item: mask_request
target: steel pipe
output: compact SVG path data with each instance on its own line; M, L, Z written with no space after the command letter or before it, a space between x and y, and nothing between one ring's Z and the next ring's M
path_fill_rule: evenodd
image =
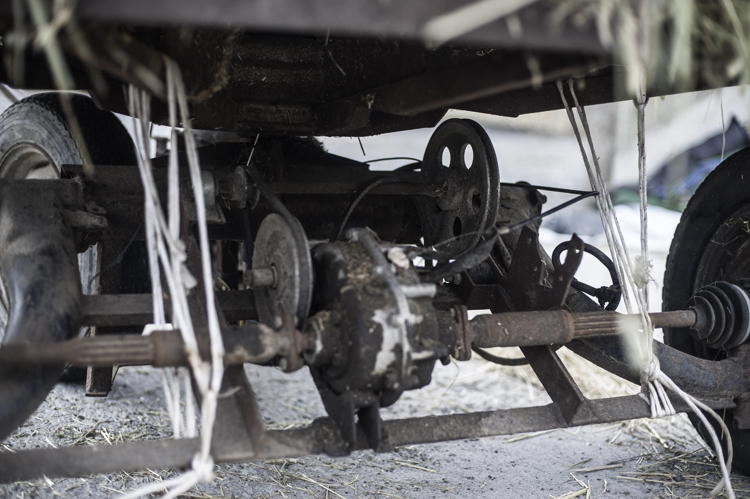
M605 311L573 313L563 310L518 312L478 315L466 325L466 335L472 345L482 348L516 346L522 347L544 345L565 344L575 339L612 336L640 327L640 316L636 314L623 314ZM649 314L654 327L692 327L696 322L696 313L692 310L684 310Z
M71 364L83 367L96 367L140 365L149 365L157 367L189 366L180 331L156 331L146 336L131 334L114 334L74 339L54 344L46 343L18 343L0 346L0 366L9 367ZM225 348L224 364L235 365L246 363L265 364L278 355L285 357L299 354L297 350L312 348L309 338L298 331L292 330L289 335L284 331L276 331L262 324L250 324L223 328L222 335ZM200 354L206 359L210 357L208 344L199 343ZM296 334L300 339L292 338Z

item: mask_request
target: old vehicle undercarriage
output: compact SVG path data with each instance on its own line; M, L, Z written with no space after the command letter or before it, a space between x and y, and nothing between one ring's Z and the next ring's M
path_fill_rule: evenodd
M14 431L44 399L66 364L87 369L86 395L107 396L118 366L189 366L180 332L164 330L138 335L154 316L144 242L144 193L131 139L112 123L108 111L130 114L123 84L131 84L153 96L152 122L168 125L165 55L182 69L197 137L206 145L198 148L217 293L215 305L196 292L188 298L202 356L210 358L205 310L215 306L221 322L225 370L211 454L219 462L325 453L336 456L367 448L384 451L400 446L650 417L649 404L638 395L589 401L582 393L555 352L561 345L624 379L639 382L640 372L629 364L617 306L620 282L596 292L598 304L574 278L587 246L576 236L549 257L539 245L537 232L545 209L544 187L502 182L492 143L482 127L469 119L443 119L449 109L510 116L563 108L557 81L572 81L580 106L631 99L623 80L629 72L612 47L602 43L592 18L565 17L551 25L555 2L533 2L445 44L425 43L425 25L472 2L261 1L163 2L80 0L37 51L29 39L57 18L46 2L32 1L0 6L4 56L0 80L16 87L85 89L93 99L39 93L13 106L0 121L0 265L5 313L0 351L0 439ZM742 175L750 158L745 150L727 160L690 203L673 244L664 294L665 312L650 314L654 326L666 329L666 344L653 344L662 369L681 388L714 409L726 409L735 448L735 469L750 473L750 349L750 288L745 259L750 235L727 221L744 219L748 204ZM407 391L429 385L435 363L494 357L482 349L518 345L554 402L547 406L384 421L378 413ZM137 469L189 466L200 445L198 437L91 447L28 450L0 454L0 481ZM246 363L279 367L288 372L308 366L329 416L301 429L267 431L242 366ZM361 136L436 126L422 158L390 172L371 171L369 164L327 153L312 136ZM705 76L729 64L729 54L700 45L694 48L703 68L687 85L670 80L666 71L649 71L648 96L732 85ZM191 275L201 276L195 203L182 201L180 233ZM169 157L153 158L153 174L159 196L166 198ZM57 131L72 136L72 154L47 137ZM582 199L602 193L561 190ZM678 412L690 409L679 397L672 397ZM94 272L84 273L85 258L93 258ZM95 293L81 294L81 283L95 286ZM172 143L186 159L185 140ZM491 310L470 320L468 310ZM80 328L93 328L93 335L79 336Z

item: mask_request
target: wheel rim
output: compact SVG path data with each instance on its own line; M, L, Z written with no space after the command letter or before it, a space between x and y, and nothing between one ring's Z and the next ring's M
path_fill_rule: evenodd
M724 281L739 285L741 279L750 277L750 204L746 204L734 211L715 229L708 242L701 252L692 285L692 293L695 294L700 289L717 281ZM727 353L722 350L711 348L704 342L695 340L696 352L700 357L715 360L725 359Z
M59 171L49 156L40 148L36 145L31 143L19 143L8 150L0 160L0 178L27 179L54 179L59 178Z

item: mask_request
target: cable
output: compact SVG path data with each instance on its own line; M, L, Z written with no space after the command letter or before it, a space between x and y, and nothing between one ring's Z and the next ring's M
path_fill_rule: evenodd
M499 228L500 234L506 234L515 230L523 227L542 219L547 216L555 213L582 200L600 194L596 191L589 191L580 195L573 199L559 205L551 209L536 216L510 226Z
M331 241L338 240L341 236L350 217L356 207L363 198L374 188L379 185L386 183L399 183L404 181L397 177L388 175L371 178L359 185L352 194L344 207L337 220L334 227L338 227L332 235Z
M496 240L499 236L499 232L494 227L491 229L492 233L488 238L456 260L433 270L421 277L422 281L434 282L438 282L445 278L462 272L477 265L486 259L489 255L494 245Z
M557 212L569 206L586 198L598 195L597 191L587 191L577 197L538 215L521 222L505 227L491 227L484 232L484 237L487 239L461 257L422 276L422 280L430 282L437 282L446 277L459 273L480 263L488 257L496 240L499 236L530 224L547 216ZM432 246L433 249L458 238L476 234L476 232L472 232L446 240Z
M516 358L509 358L497 356L486 351L481 348L472 345L472 350L479 355L483 359L493 363L505 366L511 366L511 367L527 365L529 360L524 357Z
M494 355L481 348L472 345L472 350L485 360L500 365L512 367L527 365L529 364L528 360L524 357L516 358L507 358ZM553 351L559 350L564 345L552 345Z
M508 187L517 187L527 189L532 189L545 191L556 192L571 194L581 195L594 192L596 191L585 191L570 189L553 187L541 186L524 183L513 183L501 182L500 185Z
M385 158L381 158L377 159L367 160L366 163L371 163L387 161L394 160L410 160L420 164L423 162L422 161L416 158L408 157L389 157Z
M621 287L614 262L604 253L596 247L588 244L584 244L584 252L591 254L605 266L609 272L613 283L611 287L604 287L596 288L587 284L574 279L571 286L579 291L583 292L598 299L600 306L606 310L613 311L618 307L622 294ZM552 254L552 262L555 269L561 265L561 255L563 251L566 251L570 242L566 241L557 245ZM607 303L606 307L603 306Z

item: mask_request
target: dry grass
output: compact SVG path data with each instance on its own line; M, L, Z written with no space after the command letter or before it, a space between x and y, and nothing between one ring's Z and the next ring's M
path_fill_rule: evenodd
M563 348L556 352L566 366L585 396L592 399L627 395L631 395L638 392L639 386L624 380L593 364L567 349ZM506 367L489 364L485 369L488 373L497 370L521 379L538 389L544 389L530 366ZM521 357L521 353L516 347L488 349L491 353L505 357Z
M697 82L702 81L713 87L750 83L750 44L748 38L750 31L750 3L738 0L651 0L644 2L613 0L558 0L558 5L551 17L551 24L557 24L566 19L572 19L574 24L592 22L596 26L602 45L613 50L617 62L628 68L623 84L632 96L638 93L641 75L648 75L649 84L664 83L679 91L687 91L695 88Z

